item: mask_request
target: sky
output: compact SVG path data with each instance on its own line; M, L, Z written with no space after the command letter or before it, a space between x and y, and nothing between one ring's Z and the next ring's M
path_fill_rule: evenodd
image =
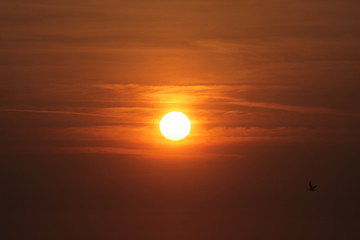
M1 234L7 239L151 239L156 240L281 239L359 239L360 191L360 81L360 2L353 0L267 0L242 1L238 0L131 0L65 0L61 1L35 0L0 0L0 142L1 210L6 229ZM174 143L163 137L159 130L160 119L169 111L181 111L191 119L192 127L189 137ZM309 179L318 186L315 192L307 191Z

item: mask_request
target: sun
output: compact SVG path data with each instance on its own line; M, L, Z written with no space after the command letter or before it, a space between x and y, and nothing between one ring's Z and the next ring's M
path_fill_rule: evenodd
M180 140L184 138L189 134L191 127L191 123L188 117L184 114L180 112L174 111L175 112L170 112L168 113L161 119L160 124L160 130L164 137L170 140L176 141Z

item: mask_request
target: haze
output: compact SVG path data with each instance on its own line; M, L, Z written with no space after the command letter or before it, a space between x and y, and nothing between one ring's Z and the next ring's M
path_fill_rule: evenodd
M1 235L6 239L143 239L165 240L274 239L359 239L360 164L360 81L360 2L353 0L336 1L332 0L273 0L269 1L209 0L86 1L2 0L0 4L0 89L1 209L4 223ZM169 111L182 111L191 119L192 127L190 135L180 142L171 142L161 135L158 124L162 116ZM309 179L318 186L315 192L307 191Z

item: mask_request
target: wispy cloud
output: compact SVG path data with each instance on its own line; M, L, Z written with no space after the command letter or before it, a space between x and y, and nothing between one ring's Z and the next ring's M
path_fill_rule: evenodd
M50 110L45 110L27 109L0 109L0 111L5 112L14 112L31 113L37 113L52 114L56 114L73 115L91 116L97 116L99 117L103 115L93 113L77 112L68 111Z
M269 91L274 91L280 94L292 89L288 86L216 85L189 85L185 86L169 85L101 84L87 89L85 96L92 96L92 91L104 93L95 100L101 104L88 104L85 111L75 104L62 108L58 106L54 110L44 109L18 108L1 108L0 112L7 113L5 117L11 125L24 130L19 131L15 129L7 131L8 143L16 136L25 139L29 136L37 136L28 141L24 141L24 146L33 144L49 149L56 149L57 145L61 145L67 151L76 151L92 153L105 153L145 155L149 157L157 155L168 156L167 148L174 150L161 135L158 128L158 124L162 116L168 111L179 110L185 112L191 119L193 125L191 134L183 144L183 149L193 154L189 158L204 156L208 148L214 149L211 154L227 154L220 149L227 144L270 141L308 141L323 138L333 139L341 134L343 138L350 139L354 138L352 127L359 118L358 114L322 107L283 104L281 97L275 98L273 102L265 102L264 94ZM68 88L63 88L57 95L77 96L67 93ZM21 120L11 113L23 114ZM69 138L73 139L67 145L62 142ZM51 101L51 94L47 93L45 97ZM33 129L26 129L30 122ZM326 121L330 117L332 121ZM24 131L29 133L24 135Z

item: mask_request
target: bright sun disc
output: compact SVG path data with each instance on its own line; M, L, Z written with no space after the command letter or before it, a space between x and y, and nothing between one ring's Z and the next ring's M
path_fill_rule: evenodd
M191 124L189 118L184 114L180 112L169 112L161 119L160 124L160 130L164 137L171 140L176 141L180 140L186 137L189 133L191 128Z

